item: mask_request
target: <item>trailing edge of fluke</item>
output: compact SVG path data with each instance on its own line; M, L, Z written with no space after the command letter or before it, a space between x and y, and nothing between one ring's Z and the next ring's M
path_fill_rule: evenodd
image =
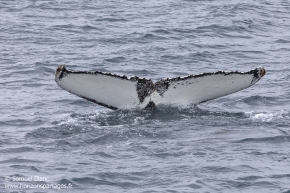
M247 88L258 82L266 73L265 69L261 67L245 72L234 71L230 72L219 71L211 73L206 73L181 77L162 79L154 83L151 79L140 78L136 76L128 78L126 75L122 76L110 73L106 73L98 71L71 71L66 69L65 65L60 65L55 72L55 80L58 85L65 90L80 97L100 105L113 109L134 109L150 107L154 107L161 104L177 106L187 104L196 104L222 97Z

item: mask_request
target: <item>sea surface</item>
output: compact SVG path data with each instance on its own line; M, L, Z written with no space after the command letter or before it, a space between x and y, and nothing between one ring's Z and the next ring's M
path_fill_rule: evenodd
M119 192L142 193L172 192L204 193L221 192L290 193L290 0L218 0L165 0L161 1L149 0L104 1L92 0L0 0L0 192L28 192L113 193ZM66 64L67 69L74 70L98 71L150 78L156 80L206 72L225 71L247 71L263 65L267 73L256 85L234 94L194 106L162 107L152 111L115 111L89 102L65 91L58 87L54 80L54 71L61 64Z

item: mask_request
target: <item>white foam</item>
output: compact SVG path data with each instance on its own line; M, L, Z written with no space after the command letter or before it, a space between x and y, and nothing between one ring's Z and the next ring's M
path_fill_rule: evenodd
M288 118L289 119L288 113L289 114L286 110L281 110L277 112L256 112L250 111L252 112L246 112L246 113L253 121L270 122L276 120Z

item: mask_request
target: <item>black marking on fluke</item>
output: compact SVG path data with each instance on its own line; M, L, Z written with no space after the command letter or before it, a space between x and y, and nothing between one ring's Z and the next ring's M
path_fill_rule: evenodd
M138 96L140 103L143 103L146 97L151 95L154 91L154 85L152 81L151 80L143 79L138 79L138 80L136 88Z
M260 77L264 75L261 74L259 75L260 70L257 68L249 72L252 72L253 76L253 78L251 82L251 84L258 79L262 78Z
M163 97L165 92L168 90L170 84L168 80L160 80L161 81L157 81L155 84L155 89L160 95L161 96Z
M60 80L64 77L65 77L68 72L69 74L69 72L65 67L64 65L60 65L57 69L55 74L61 73L60 74L58 79Z
M162 79L158 81L154 84L151 79L140 78L136 76L128 78L127 76L121 76L116 74L108 73L97 71L89 72L91 71L71 71L66 69L65 65L61 65L56 69L55 76L55 81L57 82L70 74L85 74L96 75L100 74L117 78L134 82L136 82L136 90L140 103L143 103L146 97L149 97L156 90L162 98L165 94L172 82L175 90L176 84L180 84L179 80L180 81L202 77L221 74L225 76L236 74L244 75L248 74L253 75L253 80L252 78L251 84L256 81L263 77L266 73L265 69L261 67L247 72L232 71L232 72L219 71L211 73L204 73L195 75L191 75L183 77L179 77ZM97 101L93 99L79 95L76 95L92 102L108 108L116 110L117 108ZM155 108L155 102L151 101L146 105L145 109L151 109ZM186 85L191 83L186 82ZM69 93L76 94L71 92Z

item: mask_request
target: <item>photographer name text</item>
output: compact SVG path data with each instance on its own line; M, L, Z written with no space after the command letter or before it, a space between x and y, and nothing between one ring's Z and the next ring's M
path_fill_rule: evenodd
M39 176L30 176L26 177L10 176L6 176L5 179L5 181L16 182L47 182L49 181L49 177Z

